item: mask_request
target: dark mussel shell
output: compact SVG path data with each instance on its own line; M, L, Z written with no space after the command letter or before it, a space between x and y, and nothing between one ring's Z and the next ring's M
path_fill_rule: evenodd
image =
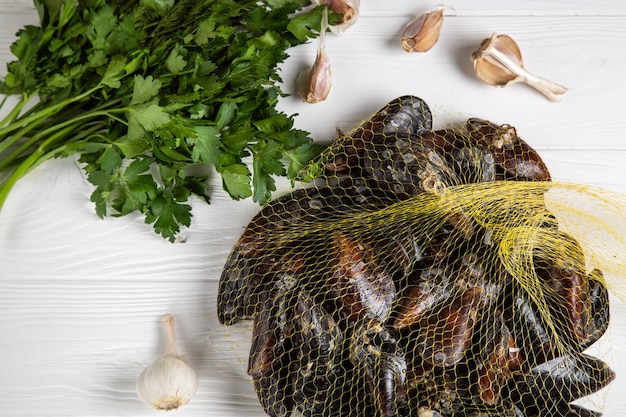
M366 150L360 160L363 176L376 182L380 188L396 193L398 199L404 199L426 192L440 191L449 186L459 184L459 179L448 165L442 152L424 144L420 136L395 136L375 141L374 145Z
M452 158L449 164L458 177L461 184L477 183L482 182L488 182L496 180L496 167L495 160L492 153L488 150L478 146L464 145L454 149L451 154Z
M537 309L536 305L532 303L525 292L515 287L515 285L511 284L505 288L503 300L498 304L504 307L503 314L505 318L505 322L515 340L515 344L523 354L525 362L532 366L548 361L556 356L555 345L554 332L547 327L542 316Z
M577 276L575 280L568 280L569 286L573 287L573 282L586 289L584 293L580 292L577 296L580 300L580 310L571 309L572 302L565 302L553 307L551 314L557 320L568 324L570 331L559 333L569 349L580 353L598 341L605 333L608 328L610 316L609 296L607 287L603 284L601 271L595 269L584 278ZM572 323L579 325L572 330Z
M382 417L389 417L405 415L407 403L407 365L404 352L398 343L398 336L393 329L387 328L380 323L373 320L362 320L353 327L349 346L351 363L355 368L355 374L363 383L363 389L366 394L366 409L377 410L374 415Z
M589 331L596 333L592 326L592 300L589 285L589 279L585 271L585 256L579 243L572 236L560 231L553 231L548 233L547 243L544 247L536 248L533 255L535 259L535 270L545 289L546 294L556 301L550 304L552 314L561 321L567 323L569 330L569 334L563 335L568 339L574 339L574 344L590 345L590 340L597 336L590 336Z
M482 290L478 288L471 288L456 298L449 304L445 304L421 320L415 334L416 341L415 350L426 362L435 366L447 367L452 366L462 360L470 346L474 330L474 325L481 311L482 305Z
M263 208L250 222L228 256L219 281L217 310L220 323L230 325L240 320L252 317L259 295L267 285L272 285L272 274L267 274L268 270L280 267L280 258L286 253L286 249L292 250L300 243L281 241L288 238L289 230L299 229L303 223L347 217L354 213L377 209L391 204L396 200L384 192L368 185L364 180L345 179L334 187L326 186L299 189L270 201Z
M398 330L406 329L417 324L423 319L424 315L431 312L438 305L450 299L454 292L454 286L450 276L443 268L429 268L421 270L414 271L411 275L416 278L409 280L409 285L403 289L397 303L396 310L392 324Z
M263 256L249 257L243 253L234 250L227 260L226 266L232 269L228 271L224 270L219 283L218 298L218 318L220 323L230 325L240 320L253 318L257 311L265 307L265 299L269 293L275 292L274 287L282 276L302 275L306 267L307 258L301 257L296 259L294 253L302 253L298 250L304 242L293 242L291 246L292 253L282 248L276 248Z
M395 344L382 344L380 357L378 360L376 374L377 384L376 391L378 395L377 402L381 417L394 417L405 413L404 409L407 407L407 384L406 377L407 367L404 355Z
M590 346L601 338L608 328L610 318L609 297L608 289L603 283L603 279L602 272L597 269L593 269L588 275L589 298L591 311L588 322L587 328L585 333L588 335L588 339L581 344L581 351Z
M550 181L551 177L546 165L537 152L517 135L515 128L509 125L499 125L486 120L471 117L466 123L466 127L470 136L475 142L489 150L493 156L497 167L497 179L512 180Z
M292 394L292 388L289 376L291 359L292 344L289 337L291 322L289 303L295 283L294 277L285 276L277 280L272 291L266 295L263 307L255 317L252 338L248 367L248 374L252 377L259 401L267 414L272 417L284 417L289 416L294 405Z
M362 242L358 242L344 233L336 230L333 234L333 242L334 262L330 279L330 295L337 300L344 315L350 323L358 320L373 319L380 323L384 323L389 318L396 295L396 290L393 278L390 274L374 262L374 255L369 247Z
M473 390L478 402L488 406L501 405L502 401L501 391L513 374L520 371L524 362L520 350L516 345L515 340L507 326L501 313L497 310L485 313L478 325L478 330L474 336L473 345L475 349L474 356L476 363Z
M602 360L583 354L573 354L558 357L532 367L528 372L515 376L508 384L510 398L528 415L544 415L544 410L553 410L558 407L566 408L569 403L596 392L608 385L615 377L615 373Z
M443 156L446 162L455 174L459 184L465 184L494 181L498 179L496 161L493 154L484 143L478 143L466 132L460 129L448 128L435 131L428 131L420 133L418 137L413 137L412 139L428 149L434 150L439 154Z
M297 352L292 363L292 373L293 397L295 405L304 416L330 416L337 415L341 409L341 396L337 395L345 381L346 371L342 363L344 334L333 318L321 305L317 303L308 291L302 287L296 299L293 317L293 334L294 348Z
M330 159L324 162L326 172L330 174L354 174L359 171L360 161L364 153L372 148L377 142L389 137L415 135L432 129L432 114L427 104L418 97L407 95L393 100L374 114L367 120L347 135L336 140L330 148Z

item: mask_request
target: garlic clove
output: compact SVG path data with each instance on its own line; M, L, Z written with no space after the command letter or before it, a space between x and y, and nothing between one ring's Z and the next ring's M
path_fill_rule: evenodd
M323 5L327 5L329 9L340 16L339 21L329 29L335 34L342 34L358 20L360 5L360 0L313 0L313 4L318 6Z
M508 35L494 33L491 37L483 40L479 48L472 53L475 74L478 79L487 84L502 87L518 82L526 83L540 92L553 101L559 101L561 95L568 91L566 87L535 75L525 70L520 48L514 40Z
M321 31L318 40L318 47L315 61L313 66L309 72L309 80L304 93L305 101L309 103L315 103L323 101L328 97L332 83L332 79L330 62L325 52L325 33L328 27L327 9L325 9L322 16Z
M318 50L317 56L313 67L310 73L310 80L305 95L305 101L309 103L315 103L323 101L328 97L332 84L332 79L330 65L328 58L323 50Z
M474 69L476 77L481 81L487 84L500 87L503 87L509 84L521 81L521 77L501 66L498 61L489 56L483 57L485 58L474 61Z
M166 350L164 355L145 368L137 380L136 388L139 398L154 409L167 411L176 409L188 403L197 390L198 382L196 373L183 356L179 355L177 349L173 315L163 316L163 323L165 332Z
M443 7L439 7L429 12L420 14L408 24L401 35L401 45L404 50L408 52L426 52L432 48L438 40L441 30L443 22Z

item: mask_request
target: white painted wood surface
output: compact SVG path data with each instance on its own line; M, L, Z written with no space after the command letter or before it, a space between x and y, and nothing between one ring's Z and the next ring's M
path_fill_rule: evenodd
M140 403L134 391L136 377L161 351L160 317L167 312L176 315L180 350L187 355L200 377L199 390L190 403L170 416L264 416L245 371L249 342L249 324L223 327L217 323L215 301L218 277L229 250L258 207L250 201L232 202L221 190L216 178L211 206L194 200L192 227L180 233L185 243L170 244L158 237L137 217L98 219L89 200L91 189L74 160L56 160L37 168L16 186L0 215L0 416L148 416L160 414ZM333 91L326 102L308 106L296 97L285 98L280 106L290 113L298 113L297 124L323 143L333 139L337 127L346 131L390 100L405 93L423 97L432 107L438 124L442 124L476 116L516 126L520 135L540 152L557 180L582 182L626 192L626 81L626 1L459 0L449 4L455 10L447 13L439 43L427 54L408 54L399 47L398 35L412 16L438 3L406 0L362 0L361 19L342 37L327 37L327 50L333 70ZM493 32L507 33L519 42L528 69L571 88L560 103L552 103L524 84L500 89L481 84L473 77L470 53ZM599 400L606 400L605 416L618 416L626 414L626 317L622 303L612 303L612 329L601 349L619 376ZM12 59L8 49L18 27L38 22L30 0L0 0L0 74L4 73L5 63ZM314 43L294 49L282 72L286 91L292 93L297 72L313 63L315 47Z

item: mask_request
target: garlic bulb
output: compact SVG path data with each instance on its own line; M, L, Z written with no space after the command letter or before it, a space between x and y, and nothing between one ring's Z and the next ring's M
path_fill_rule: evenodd
M408 24L401 35L401 45L404 50L408 52L425 52L431 49L435 44L438 41L443 22L443 7L439 7L429 12L420 14Z
M566 87L532 74L525 69L520 49L516 42L508 35L494 33L491 37L483 40L479 48L472 53L475 74L478 79L490 85L503 87L516 82L523 82L536 89L552 101L559 101L561 95L568 91Z
M165 354L144 369L137 381L136 387L139 398L145 403L158 410L173 410L187 403L197 390L198 381L196 373L189 365L184 357L178 354L173 316L169 314L162 318L165 334Z

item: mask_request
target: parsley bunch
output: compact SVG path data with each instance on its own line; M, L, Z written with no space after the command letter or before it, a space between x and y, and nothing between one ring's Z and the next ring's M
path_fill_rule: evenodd
M281 93L277 65L287 58L287 49L316 36L322 12L319 7L290 18L307 0L35 0L41 26L25 26L10 50L18 59L8 64L6 76L0 82L0 93L6 95L0 106L6 105L9 94L20 98L0 123L0 208L14 184L30 170L50 158L77 155L95 189L91 197L99 217L141 212L158 233L172 242L182 225L190 225L191 215L188 199L192 193L208 201L207 177L211 165L222 177L224 188L234 200L250 197L263 204L275 189L274 176L294 178L299 170L320 151L306 132L293 128L293 118L275 109ZM252 173L245 161L251 156Z

